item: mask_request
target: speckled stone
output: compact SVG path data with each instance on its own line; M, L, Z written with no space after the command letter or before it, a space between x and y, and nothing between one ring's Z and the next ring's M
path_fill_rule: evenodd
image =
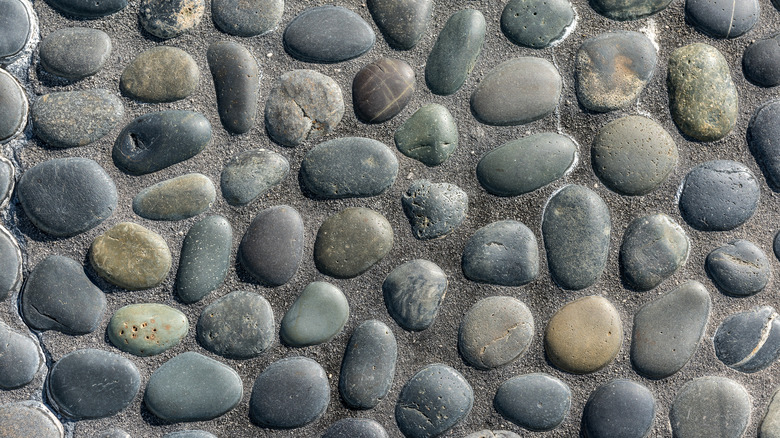
M197 302L216 289L223 283L228 272L232 251L233 231L229 221L221 215L213 215L202 219L192 226L185 237L182 246L175 287L176 296L186 304Z
M769 261L763 251L754 244L746 240L737 240L720 247L709 253L706 259L705 265L707 272L717 287L726 294L740 297L753 295L763 290L771 279L771 267Z
M95 74L101 69L107 61L112 50L111 38L104 31L83 27L70 27L53 31L42 40L39 47L40 63L43 68L51 74L72 80L78 80Z
M119 428L114 428L110 429L104 430L94 437L96 438L133 438L130 434L123 430Z
M774 363L780 356L780 321L774 307L764 306L745 312L737 313L726 318L718 328L713 339L716 355L725 365L745 373L753 373L765 369Z
M780 437L780 398L778 395L780 391L776 389L773 394L759 428L759 438L776 438Z
M277 28L282 17L284 9L284 0L254 0L250 1L232 0L213 0L211 6L212 18L217 28L226 33L237 36L248 37L263 35Z
M534 321L531 312L523 302L514 298L506 296L494 296L480 300L468 310L461 321L458 337L458 345L460 353L469 364L479 369L487 370L505 365L515 360L524 354L532 341L534 332Z
M338 63L361 56L373 47L376 37L371 27L356 13L343 7L326 5L307 9L293 19L287 26L283 35L284 49L294 58L305 62L320 63Z
M21 334L7 326L4 322L0 321L0 388L6 390L18 388L28 384L33 380L41 365L41 356L38 345L33 340L30 335ZM0 426L0 435L3 435L2 426Z
M388 326L378 320L369 320L362 323L355 329L348 342L344 355L339 376L339 393L348 406L354 409L373 409L388 394L394 379L397 355L397 343L392 331Z
M393 230L386 218L379 213L370 209L351 206L327 218L319 228L314 245L314 260L318 270L325 274L338 278L353 278L365 272L387 255L393 247Z
M92 243L89 253L90 263L97 273L112 284L130 290L148 289L157 286L166 278L171 267L171 254L167 244L161 236L137 224L124 222L116 225L99 236Z
M776 35L770 38L761 39L752 43L745 49L742 60L742 65L744 74L747 79L754 84L764 87L774 87L780 84L780 35Z
M404 212L409 220L412 228L412 233L417 239L424 240L439 238L443 237L451 233L465 221L468 209L468 197L464 191L455 185L447 183L434 183L427 180L417 180L412 183L402 198L402 205Z
M463 438L522 438L513 432L504 430L493 431L487 430L484 430L472 433Z
M268 301L257 293L246 291L234 291L224 296L205 308L198 319L197 328L197 340L203 347L212 352L228 358L245 359L256 357L272 346L275 342L275 327L273 310Z
M748 127L747 138L749 148L756 161L763 173L770 188L775 191L780 191L780 101L770 101L762 106L757 110Z
M108 134L118 126L125 114L122 102L114 93L103 89L81 91L59 92L47 94L39 97L32 106L31 118L35 131L36 136L49 145L58 148L66 148L83 146L96 142Z
M32 437L43 438L64 438L64 433L63 426L53 413L44 405L39 402L25 401L23 402L11 403L0 405L0 434L5 438L28 438Z
M672 431L675 437L686 438L691 437L736 438L742 437L748 426L751 410L751 403L749 394L742 385L728 378L712 376L708 376L695 379L685 384L679 391L671 406L669 415Z
M554 429L562 423L570 411L572 394L566 383L552 376L542 373L533 373L514 377L504 382L499 386L493 401L496 411L508 420L524 428L534 431L545 431Z
M569 0L510 0L504 8L501 17L501 28L505 36L512 42L520 46L540 49L548 47L557 43L563 39L573 23L575 16L574 8Z
M374 21L382 33L389 46L397 50L408 50L416 46L428 29L433 10L433 0L368 0L366 3Z
M162 438L217 438L216 436L208 432L200 430L185 430L181 431L171 432L162 436Z
M27 122L28 103L25 91L14 77L3 69L0 69L0 112L3 116L0 120L0 144L9 141L21 133Z
M735 38L744 34L753 28L758 21L760 13L759 1L755 0L685 0L685 11L686 21L690 23L701 32L715 38Z
M143 102L157 103L164 102L171 102L183 99L189 96L197 90L199 83L199 69L193 58L186 52L176 47L164 46L158 46L145 51L136 56L124 70L120 79L120 91L129 97Z
M425 260L417 259L405 263L395 268L385 279L382 286L384 300L389 314L402 328L412 331L419 331L424 330L431 326L435 319L446 293L448 282L446 275L435 263Z
M134 213L143 218L154 220L164 220L173 221L187 219L208 210L216 199L216 189L210 179L204 175L197 173L193 173L176 177L168 180L162 181L139 192L133 200L132 205Z
M591 393L584 408L582 424L585 436L592 437L644 438L649 434L654 422L656 407L655 399L649 389L638 383L623 379L616 379L599 387Z
M223 197L229 204L237 206L247 205L279 184L289 175L290 164L285 157L272 151L264 149L256 149L242 152L226 163L222 171L220 185Z
M469 279L473 281L506 286L521 286L532 281L539 275L539 257L537 241L532 231L522 223L511 220L505 220L492 223L477 230L467 242L463 252L461 265L464 275Z
M97 18L110 15L120 11L127 6L127 0L106 0L102 1L82 0L47 0L52 7L65 15L80 18Z
M285 344L296 347L302 347L322 344L330 341L341 332L349 317L349 304L343 292L337 287L329 283L319 281L308 284L285 314L281 322L280 337Z
M323 434L321 438L388 438L388 434L382 425L375 421L370 419L358 418L344 418L332 424Z
M303 221L298 211L291 207L284 205L268 208L258 213L250 224L241 241L238 250L237 258L243 267L257 280L267 286L279 286L285 284L295 275L302 260L304 240L304 228Z
M162 304L152 303L144 303L127 305L116 311L109 322L107 329L108 337L112 344L121 350L142 357L157 355L179 344L187 334L189 327L187 317L177 309Z
M599 13L614 20L624 21L635 20L654 14L663 10L670 4L672 0L591 0L589 3L591 7Z
M250 51L242 45L231 41L224 41L211 44L206 53L209 67L212 75L216 93L218 110L221 122L224 128L232 134L242 134L251 130L255 125L257 116L261 73L258 63Z
M23 280L22 271L23 263L21 250L16 240L13 236L7 229L0 225L0 301L4 300L20 289Z
M17 54L22 51L29 40L32 28L30 17L24 4L19 0L0 0L0 61L13 58Z
M365 123L382 123L394 117L408 104L415 90L415 73L409 64L402 60L391 58L383 57L363 67L355 76L352 85L353 106L356 116Z
M485 38L486 28L486 22L482 13L474 9L464 9L451 15L438 36L425 65L425 78L427 86L434 94L443 95L450 95L456 93L467 80L478 59Z
M408 157L415 159L430 167L437 166L443 163L458 148L458 131L456 121L446 107L433 103L420 108L395 131L394 140L399 151Z
M141 0L139 11L139 20L144 29L154 36L163 39L173 38L191 30L199 24L205 10L205 0Z
M685 262L689 253L690 244L684 231L675 221L665 214L655 214L637 218L630 223L623 236L623 240L620 250L620 266L623 279L630 288L639 291L645 291L653 289L676 272Z

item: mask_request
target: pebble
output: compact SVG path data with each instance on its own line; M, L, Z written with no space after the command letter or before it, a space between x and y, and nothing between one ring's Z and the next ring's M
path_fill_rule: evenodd
M90 262L92 266L99 275L114 285L130 290L148 289L157 286L166 278L171 267L171 253L165 240L159 235L137 224L124 222L116 225L96 238L92 243L89 253Z
M260 89L260 79L261 73L258 63L250 51L242 45L231 41L222 41L210 45L207 51L207 60L214 81L218 110L221 122L225 129L233 134L244 134L253 128L256 122Z
M583 289L595 283L601 276L606 264L608 254L611 227L610 214L607 206L598 194L585 187L577 185L568 185L553 195L545 206L542 223L542 233L547 256L548 266L553 279L562 288L576 290Z
M186 430L182 431L171 432L166 434L161 437L163 438L217 438L216 436L208 432L200 430Z
M243 37L249 37L263 35L277 28L282 18L284 10L284 0L255 0L251 1L231 0L213 0L211 6L212 17L215 24L218 29L228 34Z
M551 363L564 371L576 374L585 374L597 371L605 367L615 358L621 347L623 335L621 318L616 308L606 299L600 296L591 295L576 300L567 304L556 312L550 320L545 330L544 337L545 350Z
M770 101L759 108L756 112L748 127L747 137L749 149L763 173L770 188L776 191L780 191L780 124L780 101Z
M0 301L4 300L20 289L23 280L22 271L23 263L21 250L16 240L13 236L7 229L0 225Z
M480 300L469 309L464 315L459 328L458 343L459 351L467 363L479 369L485 370L499 367L515 360L524 354L530 345L534 334L534 321L531 312L523 302L514 298L506 296L494 296Z
M423 259L417 259L405 263L395 268L385 279L382 286L385 304L391 317L403 328L410 331L423 331L432 325L435 319L446 293L448 282L446 275L442 269L434 263Z
M486 430L482 430L465 436L465 438L522 438L513 432L503 430L495 431Z
M482 13L474 9L464 9L452 14L441 31L427 59L425 66L425 79L428 87L432 93L440 95L451 95L458 91L468 78L477 61L485 38L486 30L486 22Z
M258 376L254 384L249 405L250 417L253 422L263 427L291 429L301 427L312 422L318 418L326 411L330 397L330 390L327 376L323 368L314 360L303 357L288 357L272 363Z
M189 304L199 301L222 285L228 273L232 251L233 231L229 221L221 215L212 215L204 218L197 222L190 228L185 237L182 246L175 287L176 296L185 304Z
M11 403L0 405L0 434L5 438L28 438L32 437L43 438L64 438L64 433L63 426L53 413L45 406L41 402L25 401L23 402Z
M686 21L693 25L699 31L714 38L735 38L744 34L753 28L758 21L760 12L758 0L685 0L685 11Z
M140 388L140 373L131 361L117 354L95 349L83 349L74 351L62 357L50 368L45 391L48 402L62 415L74 420L102 418L112 416L125 409L134 399Z
M0 120L0 144L11 140L22 132L27 122L28 103L25 91L14 77L3 69L0 69L0 112L3 116Z
M532 231L522 223L511 220L505 220L492 223L477 230L467 242L464 249L461 264L464 275L470 280L483 283L507 286L521 286L534 280L539 275L539 257L537 240Z
M234 291L222 297L205 308L198 319L197 328L197 339L202 346L212 352L228 358L241 359L247 359L259 356L275 343L275 327L273 310L268 301L257 293L246 291Z
M285 146L294 147L306 141L320 138L334 131L342 119L345 109L342 92L338 84L330 77L315 71L302 69L288 72L281 75L269 94L265 107L265 125L271 139Z
M508 142L486 153L480 160L476 169L477 178L484 189L493 195L502 196L516 196L534 191L563 177L575 164L577 160L577 146L572 139L566 136L550 132L532 135Z
M24 4L19 0L0 0L0 60L4 61L9 60L23 50L30 38L32 27L30 17Z
M5 208L8 204L14 191L16 176L13 163L9 160L1 155L0 156L0 208ZM0 285L0 296L2 296L1 287Z
M40 44L39 53L41 66L49 73L71 80L78 80L93 75L102 69L107 61L112 50L112 43L109 35L100 30L83 27L70 27L56 30L45 37Z
M267 192L272 188L279 185L289 174L290 166L288 160L283 156L272 151L264 149L257 149L242 152L230 160L222 170L220 184L223 197L230 204L236 206L245 206Z
M349 207L327 218L319 228L314 245L314 259L317 269L324 274L337 278L353 278L365 272L387 255L393 247L393 239L394 235L390 224L384 216L373 210L360 207Z
M671 55L668 64L668 86L671 112L673 120L680 130L686 135L700 141L716 141L726 136L735 126L738 114L738 97L736 88L732 80L726 59L716 48L702 43L696 43L676 49Z
M140 101L152 103L171 102L183 99L191 95L197 90L199 83L199 69L193 58L186 52L176 47L164 46L158 46L145 51L134 58L122 73L120 80L120 91L129 97Z
M382 425L374 420L361 418L344 418L332 424L324 433L321 438L389 438L388 434Z
M417 180L412 183L402 198L402 207L412 227L412 233L417 239L425 240L443 237L453 232L466 218L468 207L468 197L464 191L454 184L444 183L433 183L427 180Z
M41 356L37 345L30 336L19 333L13 330L0 320L0 389L7 390L18 388L26 385L32 381L41 366ZM2 428L0 425L0 435L5 436L2 432Z
M713 339L716 355L723 363L732 368L745 373L753 373L765 369L774 363L780 356L780 321L774 307L764 306L749 311L734 314L726 318L718 328Z
M437 166L443 163L458 148L458 131L456 121L446 107L432 102L420 108L395 131L394 140L399 151L408 157L417 160L430 167Z
M78 18L85 18L89 19L103 17L113 14L122 10L128 5L127 0L110 0L96 1L74 0L50 0L48 4L60 12L68 16L72 16Z
M415 90L415 73L409 64L402 60L383 57L363 67L355 76L352 85L353 106L355 113L359 120L366 123L382 123L394 117L408 104Z
M323 142L313 148L305 155L301 164L300 176L303 187L316 197L327 199L336 199L354 197L367 197L376 196L386 191L395 181L398 171L398 161L393 152L384 144L376 140L360 137L343 137Z
M765 415L759 426L759 438L775 438L780 437L780 397L778 397L779 391L775 390L770 401Z
M600 437L643 438L648 436L653 425L656 411L656 404L652 393L643 385L630 380L616 379L599 387L591 393L584 408L582 423L584 435L590 437Z
M679 206L682 216L688 224L699 230L706 231L724 231L736 228L751 218L757 207L760 193L757 181L751 171L745 166L737 162L725 160L717 160L703 163L694 168L686 175L679 197Z
M409 50L416 46L428 29L433 10L433 0L368 0L366 3L374 21L390 47L397 50Z
M433 364L427 366L415 374L404 386L401 391L395 407L395 416L398 427L407 438L421 438L438 436L449 430L469 414L474 402L474 396L473 391L467 380L456 370L443 364Z
M683 386L672 403L669 416L672 430L675 437L685 438L694 437L712 437L735 438L742 437L748 426L751 410L750 396L743 386L728 378L712 376L705 376L690 381Z
M321 344L328 342L341 332L349 317L349 304L341 289L329 283L319 281L308 284L282 318L280 330L280 338L285 344L295 347L302 347Z
M218 361L194 352L190 351L178 355L166 362L152 373L147 384L144 396L144 404L155 416L170 422L204 421L213 419L227 413L239 403L243 394L243 385L240 377L234 370Z
M268 208L258 213L247 229L239 245L237 257L241 264L250 274L254 278L264 285L269 286L279 286L285 284L295 275L302 260L304 240L304 226L303 221L298 211L291 207L283 205Z
M705 265L707 272L717 287L726 294L733 296L741 297L753 295L763 290L771 279L771 268L768 259L761 249L754 244L746 240L737 240L713 250L708 254Z
M121 429L117 428L108 429L103 431L98 435L96 435L96 438L132 438L132 436L125 431Z
M686 261L689 253L690 245L685 232L675 221L665 214L655 214L637 218L630 223L623 236L623 241L620 251L620 266L624 281L632 289L638 291L647 291L656 287L676 272Z
M176 221L190 218L198 215L209 209L216 199L216 190L210 179L204 175L197 173L191 173L160 182L143 190L133 199L132 206L133 210L137 215L146 219Z
M354 331L349 340L344 354L339 377L339 391L343 399L350 408L357 409L373 409L387 395L391 388L394 378L397 355L397 344L394 334L388 326L378 320L369 320L360 324Z
M359 57L371 49L375 42L376 37L371 27L357 13L342 7L331 5L309 8L297 16L289 23L284 32L283 37L284 48L292 57L301 61L315 63L338 63Z
M507 380L500 385L495 395L493 403L497 412L506 419L524 428L534 431L544 431L551 430L559 426L567 416L570 410L572 395L568 386L562 381L550 375L543 373L534 373L514 377Z
M179 344L188 333L189 325L187 318L183 313L176 309L163 304L151 303L127 305L116 311L109 322L107 329L108 337L112 344L121 350L137 356L145 357L159 354Z
M120 169L132 175L141 175L155 172L189 159L201 152L211 141L212 132L210 123L201 113L181 110L172 110L145 114L137 118L127 125L119 135L114 145L112 153L114 164Z
M154 36L163 39L173 38L191 30L197 26L201 19L205 10L205 0L142 0L139 9L139 20L144 29Z
M31 115L36 136L53 148L66 148L84 146L95 142L104 137L117 127L124 116L124 108L120 99L110 91L102 89L81 91L57 92L40 96L33 105Z
M672 0L590 0L590 6L597 12L611 19L621 21L635 20L652 15L666 9Z
M56 330L69 335L81 335L93 332L99 327L106 307L105 294L89 280L85 273L81 263L61 255L49 255L35 266L26 279L20 302L21 313L26 323L36 330Z
M490 125L500 126L523 125L542 118L552 113L557 106L561 95L562 81L560 74L554 65L545 59L533 57L518 57L504 62L490 70L477 86L471 96L470 105L473 114L479 122Z
M743 71L746 78L754 84L764 87L774 87L780 84L780 35L776 35L770 38L761 39L750 44L745 50L742 60Z
M572 5L569 0L510 0L504 8L501 17L501 29L506 37L512 42L520 46L541 49L555 44L565 38L567 32L571 27L575 17L575 13Z

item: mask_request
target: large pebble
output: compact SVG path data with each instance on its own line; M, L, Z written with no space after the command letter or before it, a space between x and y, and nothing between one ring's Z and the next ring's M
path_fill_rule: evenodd
M747 139L749 148L756 161L763 173L770 188L775 191L780 191L780 101L770 101L759 108L756 112L748 127Z
M416 46L426 32L433 12L433 0L367 0L367 6L376 24L382 33L389 46L397 50L408 50Z
M321 344L329 341L341 332L349 317L349 304L346 297L338 287L326 282L314 282L307 285L283 317L280 329L280 338L289 346L302 347Z
M198 319L197 328L197 338L200 344L208 350L225 357L243 359L257 357L274 344L275 340L275 327L273 310L268 301L257 293L245 291L235 291L219 299L205 308Z
M49 73L72 80L77 80L96 74L108 60L112 48L112 44L109 35L100 30L83 27L70 27L56 30L42 40L39 49L39 53L41 66Z
M737 240L713 250L707 256L705 264L707 272L720 290L729 295L741 297L753 295L763 290L771 279L771 269L769 261L763 251L754 244L746 240Z
M668 216L664 214L655 214L637 218L630 223L623 236L623 240L620 250L620 265L623 278L629 287L638 291L646 291L654 288L677 271L685 262L688 256L690 245L686 235L682 228Z
M350 278L358 276L369 269L387 255L393 247L393 239L394 235L390 224L384 216L374 210L358 207L351 207L333 215L326 219L319 228L314 245L314 259L318 270L325 274L338 278Z
M415 90L415 73L409 64L402 60L384 57L365 66L355 75L352 85L353 106L357 117L365 123L382 123L397 115L409 102Z
M418 110L395 131L394 138L398 150L408 157L415 159L430 167L437 166L443 163L458 147L458 131L456 121L446 107L433 103L424 106Z
M700 437L717 438L737 438L742 437L747 428L751 412L751 403L749 394L742 385L728 378L713 376L707 376L695 379L685 384L679 391L671 406L669 415L672 431L675 437L684 438Z
M0 302L15 292L21 287L23 279L22 273L23 263L21 250L19 245L11 233L4 227L0 225Z
M685 12L686 20L703 33L715 38L735 38L744 34L753 28L759 20L760 9L758 0L685 0Z
M7 326L4 322L0 321L0 389L8 390L18 388L28 384L32 381L41 365L41 356L38 345L30 336L19 333ZM2 428L0 425L0 435L5 436L2 432Z
M759 438L776 438L780 437L780 395L779 397L780 391L776 389L768 405L766 413L761 422L759 429Z
M443 95L451 95L458 91L468 78L477 61L485 38L486 28L486 22L482 13L474 9L464 9L451 15L438 37L427 59L425 66L425 78L427 86L434 94Z
M247 132L255 126L257 116L261 73L257 61L249 50L241 44L229 41L224 41L211 44L206 53L208 63L213 79L216 93L218 110L221 122L225 129L233 134L242 134Z
M216 198L216 189L210 179L204 175L197 173L191 173L160 182L139 192L133 200L132 204L133 210L140 217L153 220L183 220L197 215L209 209Z
M402 198L402 207L412 227L412 233L417 239L424 240L439 238L451 233L462 224L466 217L468 209L468 197L462 189L455 185L447 183L434 183L427 180L417 180L412 183Z
M107 0L103 1L81 0L50 0L49 4L62 13L68 16L72 16L78 18L98 18L113 14L122 10L128 5L127 0Z
M205 0L140 0L139 20L144 29L154 36L163 39L173 38L191 30L198 25L205 11Z
M509 40L518 45L537 49L541 49L555 44L564 38L570 29L575 18L575 13L570 0L510 0L504 8L501 17L501 28L504 34Z
M64 438L64 432L63 426L57 418L46 406L39 402L25 401L23 402L11 403L0 405L0 435L6 438L28 438L32 437L41 438Z
M491 369L510 363L522 355L528 348L533 338L534 330L533 316L528 308L523 302L509 296L495 296L481 299L467 311L462 320L459 328L458 341L459 351L467 362L478 369Z
M780 35L776 35L770 38L761 39L752 43L745 49L742 60L742 65L745 76L748 80L757 85L764 87L774 87L780 84Z
M303 221L298 211L291 207L284 205L267 208L259 213L250 224L239 245L237 257L242 266L257 280L268 286L279 286L289 281L297 271L303 255L304 235L304 228Z
M513 377L501 384L496 393L493 401L496 411L508 420L524 428L534 431L541 431L552 430L561 424L568 414L571 406L572 393L566 383L552 376L542 373L535 373Z
M136 100L153 103L170 102L186 98L198 89L199 79L199 69L193 58L186 52L178 48L167 46L157 46L141 53L133 59L123 72L120 79L120 88L123 93Z
M656 411L656 404L652 393L645 386L629 380L617 379L598 387L589 397L584 409L582 423L585 436L592 437L644 438L648 435L653 425Z
M405 263L395 268L385 279L382 286L385 304L391 317L404 329L412 331L419 331L427 329L434 321L445 296L448 284L446 274L435 263L425 260L417 259Z
M308 9L297 16L289 23L284 32L283 37L284 48L293 57L301 61L316 63L338 63L358 57L362 55L373 47L376 37L370 26L356 13L343 7L327 5Z
M359 409L370 409L375 407L390 391L394 378L397 356L397 345L395 337L389 327L377 320L369 320L360 324L351 335L344 354L339 377L339 390L342 397L349 407Z
M186 316L178 310L163 304L151 303L126 305L116 311L109 322L107 330L108 337L112 344L121 350L142 357L159 354L177 345L187 335L189 324Z
M324 433L321 438L353 438L357 437L364 438L389 438L388 434L382 425L374 420L362 418L344 418L331 425Z
M282 182L289 173L290 166L288 160L283 156L272 151L264 149L257 149L242 152L227 162L222 170L220 184L222 195L229 204L239 206L247 205L257 198Z
M53 147L64 148L83 146L96 142L111 132L121 121L124 115L124 108L120 99L110 91L102 89L81 91L57 92L40 96L33 105L31 118L37 137Z
M472 281L508 286L521 286L532 281L539 275L539 257L537 241L532 231L522 223L511 220L505 220L492 223L477 230L467 242L462 257L462 269L465 276Z
M14 77L3 69L0 69L0 112L3 116L0 120L0 144L8 141L20 134L27 123L28 103L25 91Z
M187 233L182 245L175 287L176 294L183 302L188 304L199 301L222 284L228 272L232 250L233 231L229 221L225 217L214 215L205 218L194 224Z
M713 339L716 355L724 364L741 372L752 373L765 369L774 363L780 356L780 321L774 308L765 306L749 311L735 314L726 318L718 328Z
M120 287L131 290L147 289L159 285L167 276L172 264L171 253L165 240L159 235L137 224L124 222L116 225L96 238L92 243L89 253L90 262L92 266L99 275L111 283Z
M24 3L19 0L2 0L0 3L0 61L4 61L12 58L23 50L29 40L32 29L31 18Z
M670 4L672 0L591 0L589 3L597 12L611 19L621 21L636 20L654 14L663 10Z
M229 34L244 37L263 35L277 28L284 12L284 0L255 0L251 1L233 0L214 0L211 4L212 19L217 27L222 31Z

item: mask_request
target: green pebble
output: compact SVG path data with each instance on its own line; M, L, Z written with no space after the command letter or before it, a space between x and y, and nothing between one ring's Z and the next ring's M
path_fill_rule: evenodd
M141 357L156 355L178 344L187 334L189 327L187 317L178 310L162 304L150 303L127 305L121 308L112 316L107 329L109 341L121 350Z
M216 189L210 179L204 175L197 173L192 173L163 181L141 191L133 200L133 210L137 215L147 219L156 220L183 220L197 215L209 209L216 198Z
M484 41L486 30L486 22L482 13L473 9L464 9L453 14L448 20L438 37L435 44L428 57L425 68L425 77L428 87L434 94L443 95L451 95L458 91L465 82L475 65Z
M288 345L299 347L322 344L331 340L342 330L349 317L349 304L342 291L332 284L325 282L313 282L306 287L290 308L283 318L281 324L280 337Z
M401 126L397 129L394 136L396 145L400 152L431 167L442 164L458 148L458 131L456 121L446 107L438 104L428 104L418 110Z
M203 219L192 226L185 237L182 247L176 282L176 293L183 302L189 304L200 300L223 283L228 271L231 254L233 234L231 224L225 217L214 215Z

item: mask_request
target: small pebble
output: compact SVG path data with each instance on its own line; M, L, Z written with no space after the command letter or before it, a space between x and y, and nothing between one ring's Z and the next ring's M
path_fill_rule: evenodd
M112 50L112 43L109 35L100 30L83 27L71 27L56 30L44 38L40 43L39 52L41 66L49 73L71 80L78 80L95 74L100 71L108 60Z
M171 432L166 434L161 437L163 438L217 438L216 436L208 432L200 430L186 430L182 431Z
M469 364L479 369L487 370L508 364L523 355L530 345L534 334L534 321L531 312L523 302L514 298L506 296L495 296L481 299L468 310L461 321L458 337L458 345L460 353Z
M686 20L703 33L714 38L735 38L744 34L753 28L759 20L760 9L758 0L685 0L685 14Z
M725 293L732 296L743 297L753 295L763 290L771 279L771 269L769 261L761 249L754 244L746 240L737 240L711 251L706 258L705 267L716 286Z
M119 12L127 6L127 0L112 0L96 1L74 0L50 0L48 4L67 16L72 16L78 18L84 18L89 19L103 17Z
M173 38L191 30L197 26L201 19L205 10L205 0L141 0L139 11L139 20L144 29L154 36L163 39Z
M256 149L242 152L226 163L222 171L220 185L223 196L228 203L235 206L247 205L279 184L286 178L289 173L290 165L286 158L272 151L264 149Z
M291 207L284 205L268 208L258 213L249 226L240 243L238 250L237 258L241 264L250 274L254 278L266 286L279 286L285 284L295 275L302 260L304 240L304 226L303 221L298 211Z
M622 21L635 20L652 15L666 9L672 0L591 0L589 3L591 7L599 13L614 20Z
M747 138L749 149L763 173L770 188L775 191L780 191L780 101L770 101L762 106L757 110L748 127Z
M295 59L306 62L319 63L338 63L359 57L371 49L375 42L376 37L371 27L357 13L342 7L329 5L310 8L304 11L293 19L287 26L283 35L284 49Z
M247 291L235 291L224 296L205 308L198 319L197 328L197 339L202 346L212 352L228 358L247 359L258 356L275 344L275 327L273 310L269 302L259 294Z
M672 431L675 437L683 438L696 437L712 437L735 438L742 437L747 428L751 412L751 403L749 394L742 385L728 378L712 376L707 376L695 379L685 384L679 391L671 406L669 415Z
M363 67L355 76L352 85L353 106L356 116L365 123L382 123L394 117L408 104L415 90L415 73L409 64L402 60L391 58L383 57Z
M151 303L127 305L116 311L109 322L107 329L108 337L112 344L121 350L142 357L157 355L179 344L188 332L189 324L186 316L178 310L163 304Z
M468 209L468 197L464 191L455 185L447 183L434 183L427 180L417 180L412 183L402 198L402 207L412 227L412 233L417 239L425 240L443 237L451 233L462 224L466 218Z
M394 378L397 356L397 345L395 337L391 329L381 322L376 320L369 320L362 323L355 329L348 342L344 355L339 376L339 391L343 399L350 408L357 409L373 409L387 395L391 388Z
M539 275L539 262L538 243L532 231L522 223L511 220L505 220L492 223L477 230L467 242L462 257L462 269L465 277L473 281L508 286L521 286L532 281Z
M195 223L186 234L182 245L175 287L176 294L180 300L186 304L197 302L216 289L223 283L228 273L232 250L233 232L229 220L216 214L205 218Z
M0 156L0 208L5 208L8 204L15 188L16 172L13 163L9 160L1 155ZM0 292L0 296L2 296L2 292Z
M433 0L367 0L367 6L376 24L390 47L397 50L411 50L422 38L428 29L433 10Z
M745 373L753 373L765 369L774 363L780 356L780 321L774 307L764 306L747 312L737 313L726 318L718 328L713 339L716 355L725 365Z
M213 0L211 4L212 19L218 29L228 34L243 37L250 37L263 35L277 28L284 12L284 0L255 0L251 1L233 0Z
M58 148L66 148L83 146L96 142L108 134L118 126L125 114L123 105L120 99L110 91L101 89L81 91L57 92L40 96L32 106L31 118L35 131L35 135L50 146Z
M216 189L210 179L204 175L197 173L191 173L160 182L139 192L133 200L132 204L133 212L144 219L173 221L187 219L198 215L209 209L216 198Z
M573 23L575 16L574 10L569 0L510 0L504 8L501 17L501 29L506 37L512 42L520 46L540 49L548 47L557 43L563 39Z
M690 245L684 230L675 221L665 214L655 214L637 218L630 223L623 236L623 242L620 249L620 265L623 278L629 287L638 291L647 291L656 287L676 272L686 261L689 253Z
M254 127L257 117L261 71L255 58L247 48L240 44L229 41L222 41L210 45L206 54L208 63L214 82L216 93L218 110L221 122L225 129L233 134L244 134Z
M41 356L38 345L29 335L19 333L7 326L4 322L0 321L0 388L4 390L19 388L31 382L37 373L41 365ZM4 436L2 426L0 426L0 435Z
M157 286L167 277L172 264L170 251L166 242L161 236L137 224L126 222L118 224L99 236L93 241L89 251L89 257L91 265L100 276L115 285L130 290L148 289Z
M446 293L448 282L446 275L439 266L427 260L417 259L405 263L395 268L385 279L382 286L385 304L391 317L404 329L412 331L422 331L431 326L435 319Z
M395 131L394 140L399 151L408 157L417 160L430 167L437 166L443 163L458 148L458 131L456 121L446 107L433 103L424 106L418 110Z
M572 396L570 388L562 381L545 373L533 373L514 377L507 380L500 385L493 400L496 411L506 419L524 428L534 431L547 431L558 427L569 414Z
M617 379L598 387L591 393L584 408L582 423L585 436L592 437L602 437L643 438L648 436L653 425L656 411L656 404L652 393L645 386L629 380Z
M387 438L389 437L383 426L374 420L361 418L344 418L332 424L324 433L321 438Z
M286 313L281 321L280 334L281 340L290 346L301 347L316 345L328 342L341 332L349 317L349 303L343 293L338 287L326 282L313 282L306 286Z
M188 97L197 90L199 83L199 69L193 58L186 52L178 48L167 46L158 46L145 51L136 56L124 70L120 79L120 89L122 93L134 99L144 102L156 103L177 101Z
M22 51L29 40L32 29L31 19L25 6L20 0L0 0L0 61L9 60Z
M754 84L764 87L774 87L780 84L780 35L776 35L770 38L761 39L752 43L745 49L742 60L743 71L746 78Z
M7 229L0 225L0 301L4 300L20 289L23 280L22 271L23 263L21 250L16 240L13 236Z
M24 402L10 403L0 405L0 434L5 438L28 438L32 437L43 438L64 438L64 433L63 426L57 418L46 406L39 402L29 401L23 401Z
M0 69L0 113L4 115L0 120L0 143L4 143L11 140L22 132L27 122L28 105L27 96L24 90L14 77L3 69ZM7 1L17 1L15 0L4 0Z
M133 438L130 434L123 430L118 428L111 428L113 429L104 430L94 437L98 438Z
M485 430L475 432L464 437L465 438L522 438L513 432L503 430L495 431Z
M461 88L468 78L477 61L485 38L486 30L486 22L482 13L474 9L463 9L451 15L438 36L425 64L425 77L426 83L431 92L438 95L450 95L455 93Z
M773 394L768 406L766 413L759 427L759 438L776 438L780 437L780 397L778 397L780 391L776 389Z

